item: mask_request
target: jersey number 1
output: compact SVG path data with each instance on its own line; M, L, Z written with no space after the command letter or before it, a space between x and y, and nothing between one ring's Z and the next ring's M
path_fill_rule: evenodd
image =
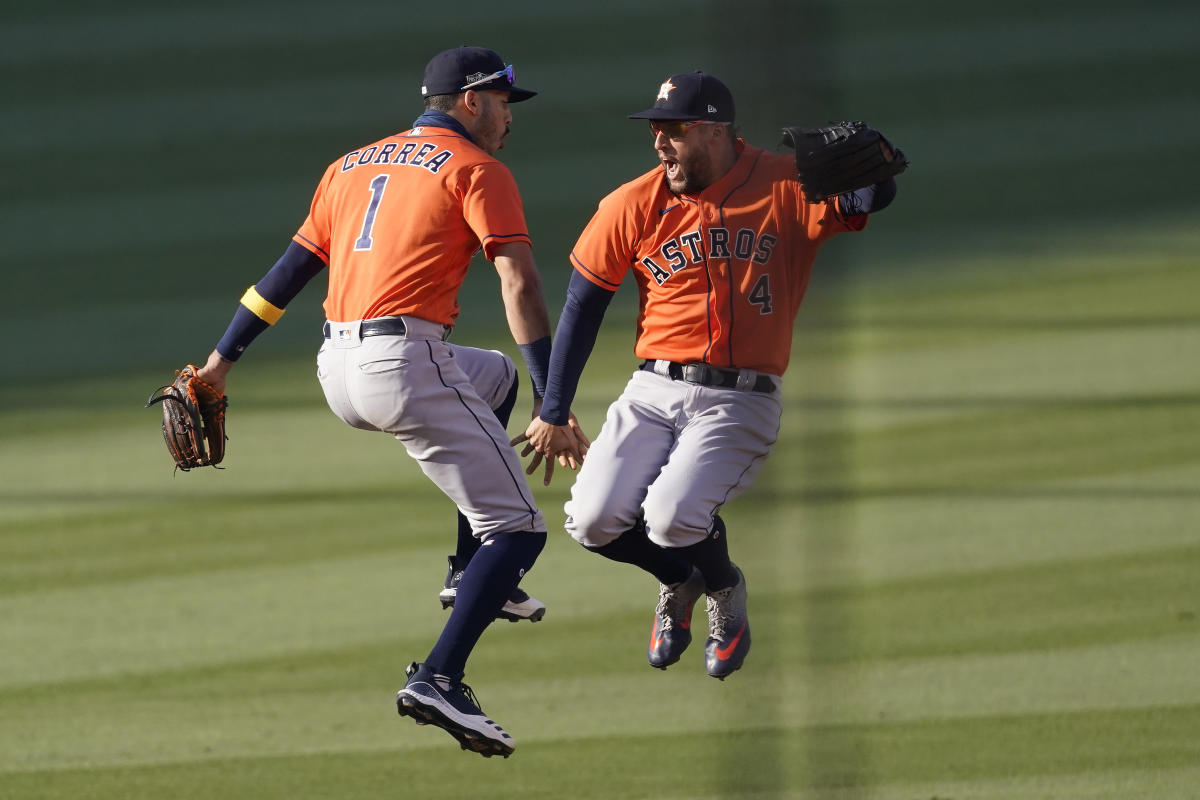
M379 205L384 193L385 188L390 176L386 174L381 174L374 179L370 185L372 196L364 217L362 228L359 238L355 242L354 251L370 251L373 244L371 234Z

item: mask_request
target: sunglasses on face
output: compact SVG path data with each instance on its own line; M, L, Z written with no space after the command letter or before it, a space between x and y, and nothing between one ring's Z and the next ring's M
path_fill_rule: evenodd
M661 133L668 138L675 139L679 139L683 138L687 131L695 127L703 125L714 124L708 121L693 121L689 122L677 121L672 121L650 120L649 125L652 135L656 136Z
M514 84L515 80L513 67L511 64L496 72L462 86L459 91L465 91L491 82L500 78L504 78L510 86Z

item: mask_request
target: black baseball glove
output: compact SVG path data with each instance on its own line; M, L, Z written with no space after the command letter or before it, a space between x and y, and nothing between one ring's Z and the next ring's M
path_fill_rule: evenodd
M187 471L195 467L218 465L223 459L226 439L225 426L225 413L229 399L196 375L197 367L190 365L176 372L177 378L170 384L158 388L147 401L146 408L161 402L163 415L162 432L169 453L175 462L176 468Z
M841 194L870 186L899 174L908 166L907 158L878 132L860 121L845 121L818 128L785 127L781 143L794 148L798 175L806 200L811 203L821 202Z

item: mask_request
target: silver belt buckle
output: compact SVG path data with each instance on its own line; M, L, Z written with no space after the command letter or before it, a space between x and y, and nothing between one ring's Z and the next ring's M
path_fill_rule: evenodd
M695 362L683 365L682 376L684 381L695 384L704 385L711 385L711 372L708 365L703 363Z

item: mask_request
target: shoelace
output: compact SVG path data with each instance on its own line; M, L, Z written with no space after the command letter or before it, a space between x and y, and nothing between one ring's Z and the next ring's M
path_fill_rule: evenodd
M734 620L729 608L729 602L737 585L710 594L707 599L706 608L710 625L710 637L721 639L725 636L726 627L731 625Z
M682 593L684 584L678 586L679 591L673 590L668 585L660 584L659 599L656 609L656 615L663 621L661 630L667 630L672 629L677 622L681 622L685 612L685 600Z
M434 681L437 686L445 691L460 693L465 696L468 701L482 712L484 712L480 705L470 686L460 681L456 684L444 676L438 675L434 675Z
M462 694L482 713L482 709L470 686L460 681L456 683L446 676L434 673L429 677L435 687L444 692L453 693L457 692ZM417 663L411 663L405 672L410 680L417 670Z

